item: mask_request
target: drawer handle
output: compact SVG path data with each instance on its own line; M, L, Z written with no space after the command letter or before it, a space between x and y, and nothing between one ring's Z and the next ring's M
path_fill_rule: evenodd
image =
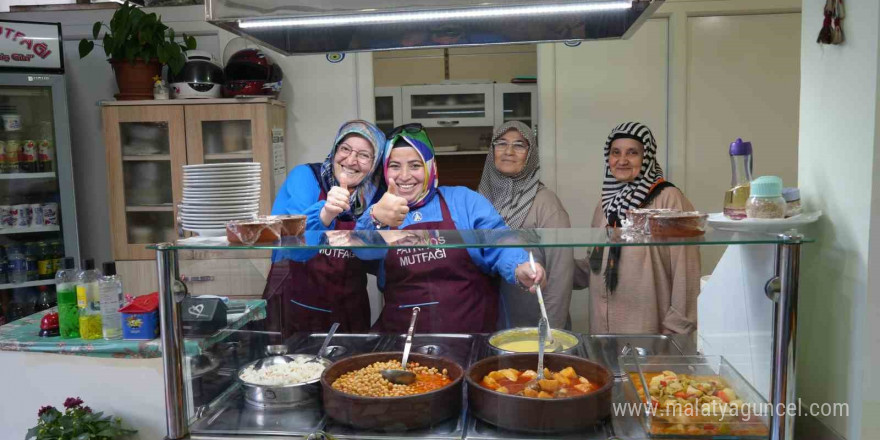
M184 282L204 282L213 281L215 280L214 276L193 276L191 277L183 275L182 274L181 279Z
M455 125L459 124L460 121L455 120L451 121L442 121L442 120L437 122L439 126L440 125L447 126Z

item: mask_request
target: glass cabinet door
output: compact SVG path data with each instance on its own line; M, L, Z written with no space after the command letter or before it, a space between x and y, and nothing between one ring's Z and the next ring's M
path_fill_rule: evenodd
M183 108L179 106L142 106L134 107L105 107L104 118L108 137L107 154L111 196L111 226L113 230L114 254L117 259L135 259L150 258L151 252L143 248L145 244L174 240L177 235L174 208L182 195L181 181L182 165L186 163Z
M400 87L378 87L374 89L375 103L375 119L377 127L381 130L386 133L390 132L394 127L402 124L402 96Z
M537 86L534 84L495 84L495 117L494 126L497 127L506 122L513 121L519 121L533 128L537 122Z
M418 122L427 127L460 127L491 126L494 121L493 115L494 109L493 84L477 84L475 85L439 85L403 87L403 103L404 123Z
M270 197L272 175L273 151L269 147L272 143L267 106L259 104L223 104L219 105L185 105L187 164L246 162L258 162L262 164L260 179L261 183L260 212L266 214L271 210Z

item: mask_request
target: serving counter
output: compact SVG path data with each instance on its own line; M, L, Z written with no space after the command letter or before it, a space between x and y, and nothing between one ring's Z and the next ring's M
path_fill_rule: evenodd
M776 315L773 353L772 392L768 400L773 404L794 402L794 346L800 245L811 241L793 231L786 234L749 234L710 230L698 237L662 238L630 233L616 229L539 229L535 230L399 231L307 231L303 237L287 237L280 241L249 246L229 244L224 238L195 238L150 247L157 252L163 344L170 349L163 351L166 391L166 418L169 439L262 438L297 438L327 435L336 438L524 439L563 438L567 436L527 434L503 430L478 419L468 409L467 393L462 394L463 409L459 415L427 429L404 431L391 427L386 431L364 431L341 424L325 414L319 398L291 408L266 410L252 407L244 401L240 383L226 373L218 382L207 372L199 371L198 365L211 365L210 360L195 360L184 353L185 339L181 325L181 303L187 295L185 285L179 281L177 254L178 250L209 250L233 253L250 249L268 249L281 252L287 257L308 259L319 252L335 249L347 250L359 256L386 252L390 249L520 248L742 245L776 245L777 252L774 278L767 283L768 307L773 307ZM692 335L580 335L581 341L574 354L606 366L615 374L612 391L614 403L626 403L625 388L631 385L617 363L626 342L640 355L681 355L698 354ZM484 334L425 334L415 336L413 351L452 359L466 369L475 362L492 354ZM402 335L376 334L343 334L334 336L325 357L333 361L364 353L402 350ZM317 354L323 334L299 334L282 341L277 333L242 332L240 342L248 350L238 350L237 366L256 360L263 345L283 343L293 353ZM615 415L585 431L572 433L569 438L602 438L642 439L650 437L637 416ZM766 425L772 440L795 438L795 416L770 416ZM809 418L798 418L797 428L822 426ZM442 281L443 274L431 273L426 282ZM213 387L212 391L194 393L193 389ZM375 410L381 414L382 404L377 404ZM811 432L811 438L835 438L818 436Z

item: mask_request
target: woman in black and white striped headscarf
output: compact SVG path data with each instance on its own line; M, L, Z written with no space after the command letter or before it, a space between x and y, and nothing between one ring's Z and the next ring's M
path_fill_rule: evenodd
M567 212L553 191L544 186L539 179L540 164L537 140L532 129L520 121L510 121L497 128L493 134L491 150L487 157L478 191L491 202L511 229L558 228L571 228ZM574 265L572 248L541 248L533 250L535 257L547 270L547 285L543 290L547 312L551 327L558 328L568 327ZM501 287L501 300L498 327L505 328L536 325L540 316L536 296L510 284L503 283Z
M700 260L698 246L665 247L613 247L595 248L587 261L579 261L575 278L575 286L587 284L583 279L588 278L591 298L590 326L592 333L600 334L615 333L690 333L697 328L697 296L699 292ZM693 211L693 206L679 189L664 179L662 170L657 160L657 144L649 128L639 122L626 122L615 127L608 136L604 147L605 169L601 201L597 204L592 222L592 228L619 227L630 209L647 208Z

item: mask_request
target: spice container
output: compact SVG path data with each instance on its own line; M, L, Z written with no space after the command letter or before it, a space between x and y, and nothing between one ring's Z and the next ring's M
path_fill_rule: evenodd
M698 212L667 212L665 213L660 213L649 216L649 224L650 234L655 237L690 237L702 235L705 233L708 215Z
M776 176L762 176L752 181L750 196L746 205L747 218L770 219L780 219L785 217L786 209L786 202L782 195L782 179Z
M800 193L798 188L784 188L782 192L782 196L786 202L786 211L785 216L786 218L791 217L802 214L802 209L800 199Z

